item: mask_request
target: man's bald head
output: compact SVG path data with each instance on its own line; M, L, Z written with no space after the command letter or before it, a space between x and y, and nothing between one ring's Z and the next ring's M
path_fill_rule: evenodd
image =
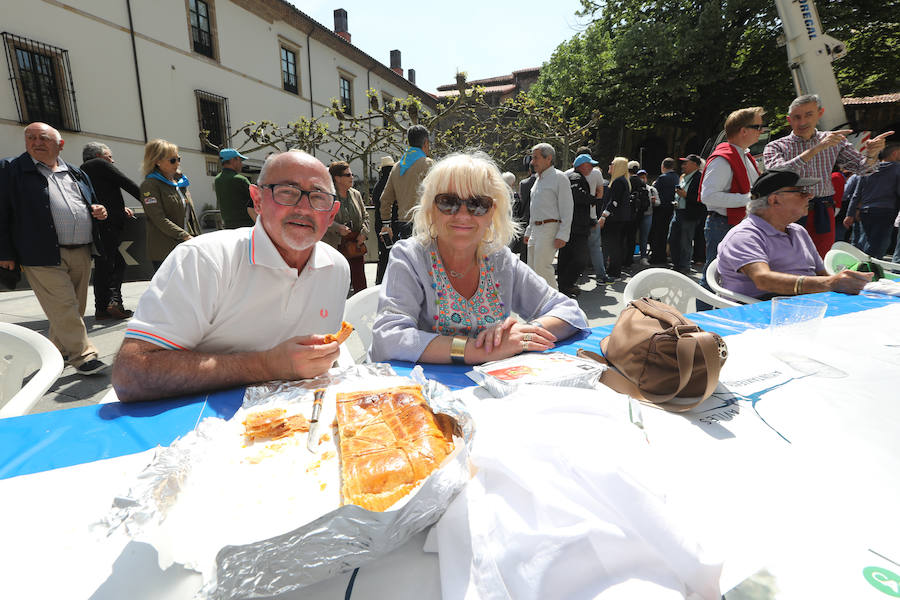
M25 127L24 134L27 152L34 159L49 166L55 166L60 152L64 144L60 134L56 129L45 123L38 122L34 122Z
M313 175L321 175L328 184L328 189L323 191L334 193L333 181L326 166L320 161L306 152L298 150L292 150L285 152L272 154L268 156L260 172L258 179L258 186L273 183L282 183L278 181L269 181L275 171L281 172L283 167L297 166L306 174Z

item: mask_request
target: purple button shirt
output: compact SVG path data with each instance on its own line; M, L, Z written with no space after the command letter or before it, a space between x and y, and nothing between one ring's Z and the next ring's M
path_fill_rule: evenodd
M768 293L756 287L748 276L738 270L749 264L759 262L767 263L771 271L810 276L824 271L824 265L808 232L802 227L793 223L788 225L785 232L779 231L761 217L751 214L728 232L718 247L718 271L721 277L722 286L732 291L753 297L760 297Z

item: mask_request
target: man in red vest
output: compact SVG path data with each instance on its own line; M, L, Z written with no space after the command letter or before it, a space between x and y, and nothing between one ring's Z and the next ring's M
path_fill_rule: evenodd
M750 188L759 176L760 169L748 149L757 142L764 129L763 122L764 111L762 107L750 107L734 111L727 118L725 124L726 141L719 144L707 159L700 185L700 200L708 209L704 230L706 242L706 262L703 269L701 284L706 288L706 269L717 256L718 245L729 230L743 219L746 213L745 207L750 198Z

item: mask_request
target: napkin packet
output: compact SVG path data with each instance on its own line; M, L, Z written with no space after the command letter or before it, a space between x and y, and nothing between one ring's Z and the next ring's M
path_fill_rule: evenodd
M165 448L158 448L154 458L123 495L115 498L110 512L94 529L103 535L123 534L156 547L162 570L176 562L202 574L204 583L199 597L219 599L269 597L291 592L360 566L398 548L417 533L437 521L470 477L468 458L475 425L465 404L440 383L426 380L420 368L414 369L410 379L397 377L388 364L368 364L333 370L314 380L271 383L247 388L242 408L228 421L212 417L202 420L195 429ZM315 389L327 386L329 393L323 405L322 423L333 423L335 392L371 390L418 382L432 410L452 417L457 425L456 450L414 491L385 512L373 512L354 505L340 506L340 474L335 442L327 434L318 455L308 452L305 440L278 440L278 444L244 447L235 442L248 411L276 407L309 415Z
M495 397L502 397L512 393L524 385L535 384L567 387L594 388L601 374L606 370L607 366L594 361L559 352L524 353L505 359L490 362L474 367L468 375L474 381L485 388Z

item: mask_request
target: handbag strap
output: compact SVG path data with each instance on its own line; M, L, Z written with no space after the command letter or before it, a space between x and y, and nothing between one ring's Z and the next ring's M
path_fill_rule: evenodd
M643 402L651 404L672 412L685 412L701 404L717 387L721 366L718 349L718 343L714 335L705 331L701 331L681 335L676 346L676 355L679 372L679 386L673 393L660 395L643 392L637 385L623 375L604 357L597 353L582 349L577 349L577 355L597 361L608 366L601 376L600 381L615 391L631 396ZM695 352L699 346L706 368L706 383L703 395L696 402L688 404L670 402L685 388L689 381L692 371Z

